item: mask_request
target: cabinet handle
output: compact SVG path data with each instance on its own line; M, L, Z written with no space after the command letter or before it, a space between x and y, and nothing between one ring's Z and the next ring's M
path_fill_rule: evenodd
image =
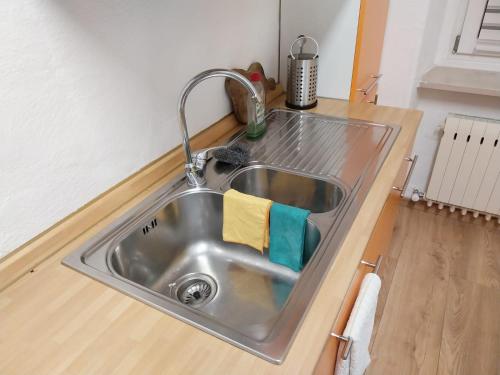
M376 262L374 263L368 262L370 261L361 260L361 264L368 266L373 268L373 272L374 274L378 274L380 269L383 258L383 256L381 255L379 255Z
M366 88L363 88L357 89L357 91L363 93L365 96L375 87L379 80L383 75L381 74L374 74L370 76L373 80Z
M418 155L414 155L413 158L409 157L407 157L403 160L410 162L411 166L404 183L403 187L393 186L392 189L401 192L401 197L403 197L405 192L407 188L415 167L418 160Z
M374 99L372 100L367 101L367 103L377 105L378 103L378 94L376 94Z
M341 358L344 360L346 360L347 359L351 349L353 343L353 339L350 337L346 337L342 335L338 335L338 334L332 332L330 335L344 342L345 342L345 344Z

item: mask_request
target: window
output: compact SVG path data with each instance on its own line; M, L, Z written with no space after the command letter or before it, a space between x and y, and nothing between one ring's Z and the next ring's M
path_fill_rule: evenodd
M462 27L459 35L457 36L454 48L454 53L458 54L481 55L500 55L500 0L469 0Z

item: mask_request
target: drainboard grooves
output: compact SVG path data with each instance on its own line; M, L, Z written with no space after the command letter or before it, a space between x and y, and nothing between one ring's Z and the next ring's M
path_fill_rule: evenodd
M321 176L334 177L333 171L340 160L344 159L348 149L357 144L360 137L364 135L366 129L356 125L350 125L342 122L306 117L293 124L293 132L286 132L281 139L273 141L280 145L269 154L258 159L274 166L286 168L299 171L311 173Z
M326 157L324 158L322 163L315 163L312 169L312 173L325 176L336 176L330 172L336 162L350 145L346 140L346 136L345 127L347 126L337 123L333 123L337 131L331 135L336 137L334 144L336 148L334 152L329 151L330 147L334 146L327 147L324 151Z
M333 143L329 147L328 144L331 140L330 137L325 136L322 144L318 145L316 154L317 156L313 159L310 160L308 164L304 166L304 170L310 170L314 173L320 174L321 166L332 157L338 154L341 142L343 138L339 127L335 127L334 131L332 135L334 139ZM332 150L332 155L324 151L326 150Z
M299 118L288 126L291 127L283 134L279 134L270 141L268 145L263 151L262 155L258 155L258 160L267 161L272 160L274 156L278 153L286 152L289 147L293 143L297 133L300 133L301 127L301 119Z
M301 170L300 164L308 160L309 154L313 153L315 149L314 145L321 141L321 134L324 129L320 126L315 127L306 125L303 134L301 141L296 150L289 155L283 162L282 165L294 166L292 169Z
M347 160L350 160L350 164L352 165L352 170L344 172L344 175L348 175L354 179L354 171L362 170L363 166L372 158L362 157L357 150L364 150L365 153L372 155L376 152L381 142L383 142L385 132L380 128L374 128L370 129L361 129L362 137L357 137L356 141L350 149L345 154L342 160L341 160L335 164L337 170L341 169L338 167Z
M269 160L272 164L297 170L300 170L297 165L297 161L305 158L307 153L311 151L309 147L312 144L318 142L319 134L322 130L322 126L315 126L319 124L310 118L305 118L302 122L300 134L296 141L292 143L292 147L285 153L281 159L276 158Z
M266 123L278 123L282 126L272 127L268 127L266 134L266 137L272 137L276 138L280 134L277 135L282 129L288 126L292 122L299 117L295 114L279 112L281 113L276 114L276 112L272 112L266 120Z
M358 139L362 137L364 132L357 127L354 127L349 135L345 134L342 136L344 142L338 152L334 154L332 154L328 161L320 168L320 173L329 175L332 173L337 173L337 168L339 160L344 160L345 156L348 152L350 148L356 146Z
M266 134L265 137L268 138L267 142L262 146L258 148L254 151L254 158L261 161L270 160L276 152L282 152L283 148L286 147L288 142L292 142L295 137L295 133L300 130L300 117L297 116L293 121L290 121L286 124L278 128L278 130L274 132L270 135Z
M352 186L356 183L353 169L364 163L369 162L370 157L369 153L377 149L378 145L383 141L390 131L387 127L367 125L353 120L334 119L303 113L298 114L289 112L285 116L280 113L276 116L272 111L267 120L268 130L265 136L261 139L253 141L245 141L251 147L252 160L272 166L292 170L325 178L341 178L347 185ZM342 165L347 159L351 160L348 169L343 169Z
M321 127L308 126L308 122L311 123L310 119L306 119L301 125L300 137L297 137L297 141L293 143L294 145L293 149L287 153L283 154L283 158L277 158L271 159L271 163L276 165L285 167L289 166L293 166L293 169L298 169L296 166L296 161L305 157L305 155L309 150L307 146L311 143L317 141L317 134Z
M321 151L327 142L331 142L332 138L336 132L336 127L330 131L328 130L328 122L322 121L318 133L318 139L313 141L309 152L305 154L302 159L297 162L296 167L299 170L314 170L314 168L305 168L313 163L316 167L318 164L318 158L322 157Z
M284 134L282 138L277 140L274 146L276 147L269 155L265 160L273 160L278 155L282 154L286 154L295 147L294 144L296 139L300 138L302 132L303 126L303 121L300 117L293 125L293 127L285 134Z
M369 153L371 153L373 149L377 147L377 143L374 143L373 134L367 131L367 129L362 128L358 131L362 136L357 137L352 147L348 149L340 163L346 162L344 160L352 160L353 168L362 168L362 165L359 165L359 162L363 160L363 165L366 164L366 158L361 158L355 150L364 150ZM336 163L337 169L339 164L339 163Z

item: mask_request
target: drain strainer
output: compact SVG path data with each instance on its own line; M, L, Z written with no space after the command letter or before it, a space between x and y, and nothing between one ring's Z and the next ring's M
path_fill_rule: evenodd
M205 274L197 273L185 275L180 278L174 283L175 287L175 297L182 303L194 307L199 307L207 303L213 299L217 291L217 284L213 278Z

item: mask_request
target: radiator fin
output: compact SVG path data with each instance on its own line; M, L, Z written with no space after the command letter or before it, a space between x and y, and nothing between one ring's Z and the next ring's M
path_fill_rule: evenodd
M478 193L474 204L472 208L478 211L486 212L487 207L494 190L498 176L500 172L500 145L498 145L498 140L492 144L497 144L497 147L493 146L493 151L480 188Z
M487 124L485 121L475 121L471 129L469 141L467 143L460 167L454 183L452 193L449 200L449 203L454 205L461 206L463 205L463 201L467 187L471 181L471 176L481 148L481 144L484 144L484 140Z
M443 179L444 174L448 163L453 146L455 136L458 130L460 119L455 117L448 117L446 121L443 135L440 144L438 154L437 154L429 185L427 189L427 198L433 200L438 200L439 193Z
M499 175L496 182L495 187L488 203L488 205L486 209L486 212L490 212L497 215L500 215L500 175Z
M477 197L492 154L495 140L499 138L500 128L499 124L490 122L486 124L486 127L483 141L476 159L462 202L460 206L472 209Z
M449 202L453 190L457 181L460 167L465 153L472 127L473 121L469 119L460 119L458 128L454 137L453 143L448 162L446 166L443 178L437 200L444 202Z

